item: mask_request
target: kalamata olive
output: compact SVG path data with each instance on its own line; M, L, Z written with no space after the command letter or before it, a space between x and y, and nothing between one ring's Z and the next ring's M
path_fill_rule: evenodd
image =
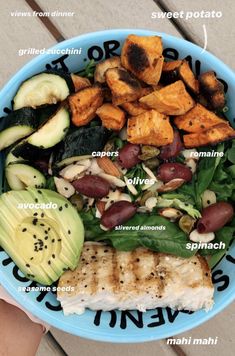
M200 233L214 232L218 230L228 223L232 218L234 213L234 211L232 205L226 202L219 202L214 204L213 204L203 209L202 213L202 217L198 220L197 227L197 231Z
M174 130L174 138L172 143L161 147L161 151L159 157L164 160L166 160L170 158L177 157L182 149L183 149L183 144L182 144L179 132L176 130Z
M137 157L140 155L141 151L140 146L135 144L127 143L124 147L119 150L119 154L118 161L121 166L128 169L133 167L139 163L140 161L141 160Z
M34 163L37 168L39 168L40 171L44 173L47 173L48 171L48 169L49 165L48 160L43 160L43 159L41 160L35 160Z
M88 197L97 198L101 198L109 194L110 184L106 180L98 176L92 175L85 175L85 176L72 182L72 184L76 190L77 191L82 194Z
M182 179L188 182L192 179L192 173L190 169L190 168L183 164L179 163L164 163L159 166L158 173L158 178L165 183L177 178Z
M111 229L118 225L119 225L127 221L133 216L135 215L137 208L136 206L131 203L127 201L122 200L112 204L103 214L101 218L101 224L105 227L109 229Z

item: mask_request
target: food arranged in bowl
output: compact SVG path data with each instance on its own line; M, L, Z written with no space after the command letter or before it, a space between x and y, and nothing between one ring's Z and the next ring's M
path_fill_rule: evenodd
M197 78L186 59L164 61L162 39L158 36L139 36L130 34L125 40L120 56L111 57L95 65L91 61L81 74L52 70L37 74L22 83L13 99L13 111L2 119L2 130L0 134L0 149L5 151L5 191L0 198L0 244L27 278L47 286L58 281L58 298L66 315L74 313L81 314L88 308L95 310L145 310L161 307L192 311L212 308L214 291L210 269L223 257L233 238L235 227L233 204L235 197L235 132L226 117L226 98L223 85L213 71L204 72Z

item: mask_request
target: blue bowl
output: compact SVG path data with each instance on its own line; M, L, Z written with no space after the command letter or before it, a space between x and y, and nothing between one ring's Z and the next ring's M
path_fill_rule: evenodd
M234 299L235 291L235 276L233 268L235 263L235 248L233 244L227 254L213 270L213 280L215 287L215 304L211 312L199 311L194 313L183 311L174 311L169 308L164 309L159 308L143 313L135 311L121 312L117 311L107 312L94 312L88 310L81 316L74 315L65 317L57 300L54 291L25 291L26 286L37 287L36 283L25 278L11 259L4 251L0 250L0 282L19 303L36 316L52 325L69 333L94 340L123 343L145 342L164 338L178 334L195 327L211 318L225 308ZM111 30L87 34L65 41L53 47L53 49L82 48L82 53L78 55L45 54L37 57L24 66L7 84L0 93L1 116L3 116L11 106L11 101L21 83L33 75L50 68L62 68L74 72L82 70L89 60L94 59L98 61L107 58L115 53L119 54L123 43L128 34L134 33L138 35L160 35L163 39L165 56L172 59L185 58L192 62L193 70L198 74L203 71L212 70L216 71L217 76L224 81L227 91L227 101L229 109L228 115L233 127L235 120L235 103L232 99L235 94L235 75L233 71L211 54L207 52L202 53L202 49L195 45L182 39L164 34L145 30L127 29L123 30ZM1 164L2 179L4 168Z

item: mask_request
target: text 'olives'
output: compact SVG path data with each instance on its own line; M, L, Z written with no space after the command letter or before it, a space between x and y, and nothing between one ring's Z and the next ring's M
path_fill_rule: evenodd
M123 168L127 168L128 169L133 167L139 163L140 161L141 160L137 157L141 154L141 150L139 145L129 143L124 146L124 147L120 149L119 153L119 157L118 159L119 163Z
M197 227L197 231L200 233L204 233L213 232L217 231L225 225L232 219L234 212L232 205L226 202L219 202L206 207L202 212L202 217L198 220Z
M85 175L85 176L72 182L73 187L74 186L75 190L84 195L88 197L97 198L101 198L109 194L110 184L106 180L98 176L90 175Z
M162 181L166 183L174 179L179 178L184 180L188 182L189 181L192 179L192 173L190 169L186 165L179 163L163 163L163 164L159 166L158 173L158 178Z
M120 201L113 203L103 214L101 218L101 224L108 229L111 229L127 221L132 217L135 215L137 209L136 206L131 203L127 201Z

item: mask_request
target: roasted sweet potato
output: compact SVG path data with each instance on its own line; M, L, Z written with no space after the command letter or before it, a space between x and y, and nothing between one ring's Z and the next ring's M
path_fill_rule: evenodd
M72 122L77 126L82 126L87 124L95 117L97 108L102 105L103 99L103 94L102 89L98 86L94 86L83 89L78 92L74 94L69 96L68 99L69 104L72 115Z
M198 94L199 92L199 83L189 65L187 61L185 60L178 60L170 62L165 62L163 66L163 69L161 78L161 82L165 84L169 84L181 79L184 82L188 89L190 89L193 93Z
M227 123L221 123L216 125L205 130L201 131L197 133L193 133L185 135L183 137L184 144L186 148L190 148L208 145L215 144L230 139L235 138L235 130Z
M88 78L86 78L79 76L75 74L71 74L71 77L75 88L75 92L76 92L87 87L90 87L91 85L91 84Z
M159 112L168 115L182 115L189 111L194 105L194 101L191 97L186 90L183 82L180 80L174 83L162 88L162 89L155 91L148 95L143 97L139 101L144 104L145 104L150 108L156 109Z
M112 68L116 68L121 67L121 60L119 56L114 56L116 57L112 57L97 64L95 69L94 78L95 82L104 83L105 83L105 73L108 69Z
M167 116L161 114L155 110L151 110L134 117L128 118L128 123L127 132L128 136L127 140L132 143L137 144L142 144L158 146L163 146L172 143L174 136L173 129L171 125Z
M189 65L187 61L185 60L183 60L181 65L180 65L178 70L179 72L179 78L182 79L185 84L190 90L196 94L200 93L199 92L199 83Z
M141 97L143 88L141 86L138 80L134 78L125 70L121 68L113 68L109 69L105 72L105 76L107 84L111 90L112 94L112 101L114 105L120 105L126 102L134 101Z
M124 111L117 107L109 103L105 103L97 109L96 113L100 118L102 122L102 125L107 128L116 131L120 131L125 124L126 120Z
M198 132L216 125L220 123L226 123L226 121L220 118L212 112L208 110L203 106L201 104L197 103L192 109L185 114L181 116L177 116L174 120L175 125L180 129L191 133Z
M141 102L135 101L133 102L131 102L122 104L122 106L128 114L132 116L136 116L141 114L149 110L149 109L146 105L139 103Z
M163 48L162 43L161 37L155 36L145 36L129 35L125 41L122 50L121 56L121 60L123 67L132 72L135 76L148 84L157 84L160 78L162 70L164 59L162 55Z
M226 101L225 98L224 87L222 83L217 79L215 74L212 70L207 72L203 73L199 76L199 79L200 89L211 105L213 109L222 109L225 105Z

